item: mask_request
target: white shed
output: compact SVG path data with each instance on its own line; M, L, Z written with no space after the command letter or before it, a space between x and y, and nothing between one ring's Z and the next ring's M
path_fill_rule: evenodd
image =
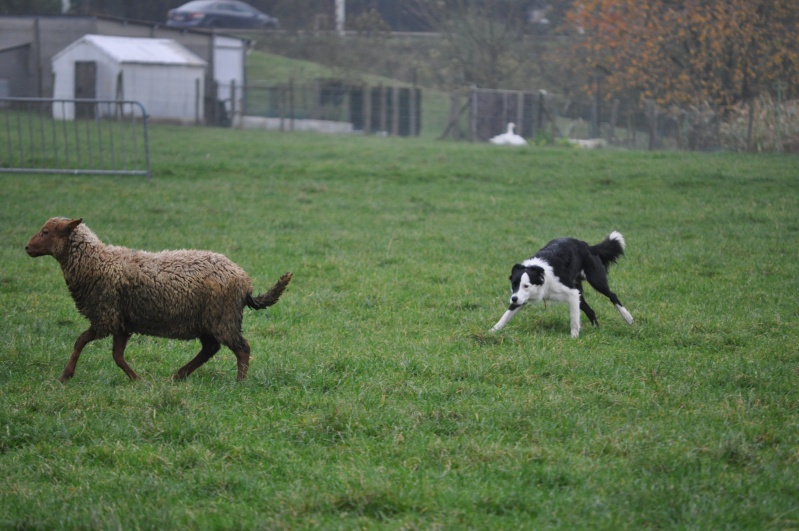
M54 76L54 99L130 100L139 102L144 106L149 117L186 123L201 122L204 116L204 74L207 63L196 55L174 40L93 35L84 35L54 56L52 61ZM70 120L75 119L75 105L60 105L53 108L54 118ZM103 106L98 106L98 112L103 112Z

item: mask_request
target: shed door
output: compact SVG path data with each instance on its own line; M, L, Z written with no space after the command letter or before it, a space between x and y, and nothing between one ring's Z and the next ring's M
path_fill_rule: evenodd
M74 94L76 99L96 99L96 75L97 69L96 62L92 61L75 61L75 87ZM76 119L93 119L95 116L94 110L95 108L94 104L86 103L76 104Z

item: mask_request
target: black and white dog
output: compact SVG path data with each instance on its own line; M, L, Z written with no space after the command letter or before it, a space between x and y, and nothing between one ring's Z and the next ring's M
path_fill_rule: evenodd
M512 291L509 308L490 331L500 331L527 302L553 301L570 303L571 337L578 337L580 330L580 309L585 313L593 325L598 326L596 315L586 302L583 295L582 280L584 279L599 292L611 300L628 324L633 325L633 318L608 286L608 267L624 254L626 243L621 233L614 231L601 243L591 246L583 241L572 238L560 238L551 241L531 258L513 266L510 277Z

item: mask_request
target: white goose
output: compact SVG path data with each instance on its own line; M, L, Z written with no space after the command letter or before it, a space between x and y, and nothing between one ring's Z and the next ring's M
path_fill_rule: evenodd
M507 132L493 137L489 140L492 144L499 145L512 145L516 146L527 145L526 139L514 133L515 124L513 122L509 122L507 126Z

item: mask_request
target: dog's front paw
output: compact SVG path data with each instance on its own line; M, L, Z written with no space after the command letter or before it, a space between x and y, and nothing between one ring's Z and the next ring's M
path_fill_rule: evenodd
M507 323L508 322L504 322L503 323L504 319L502 319L496 323L489 331L490 333L494 333L499 331L504 328Z

